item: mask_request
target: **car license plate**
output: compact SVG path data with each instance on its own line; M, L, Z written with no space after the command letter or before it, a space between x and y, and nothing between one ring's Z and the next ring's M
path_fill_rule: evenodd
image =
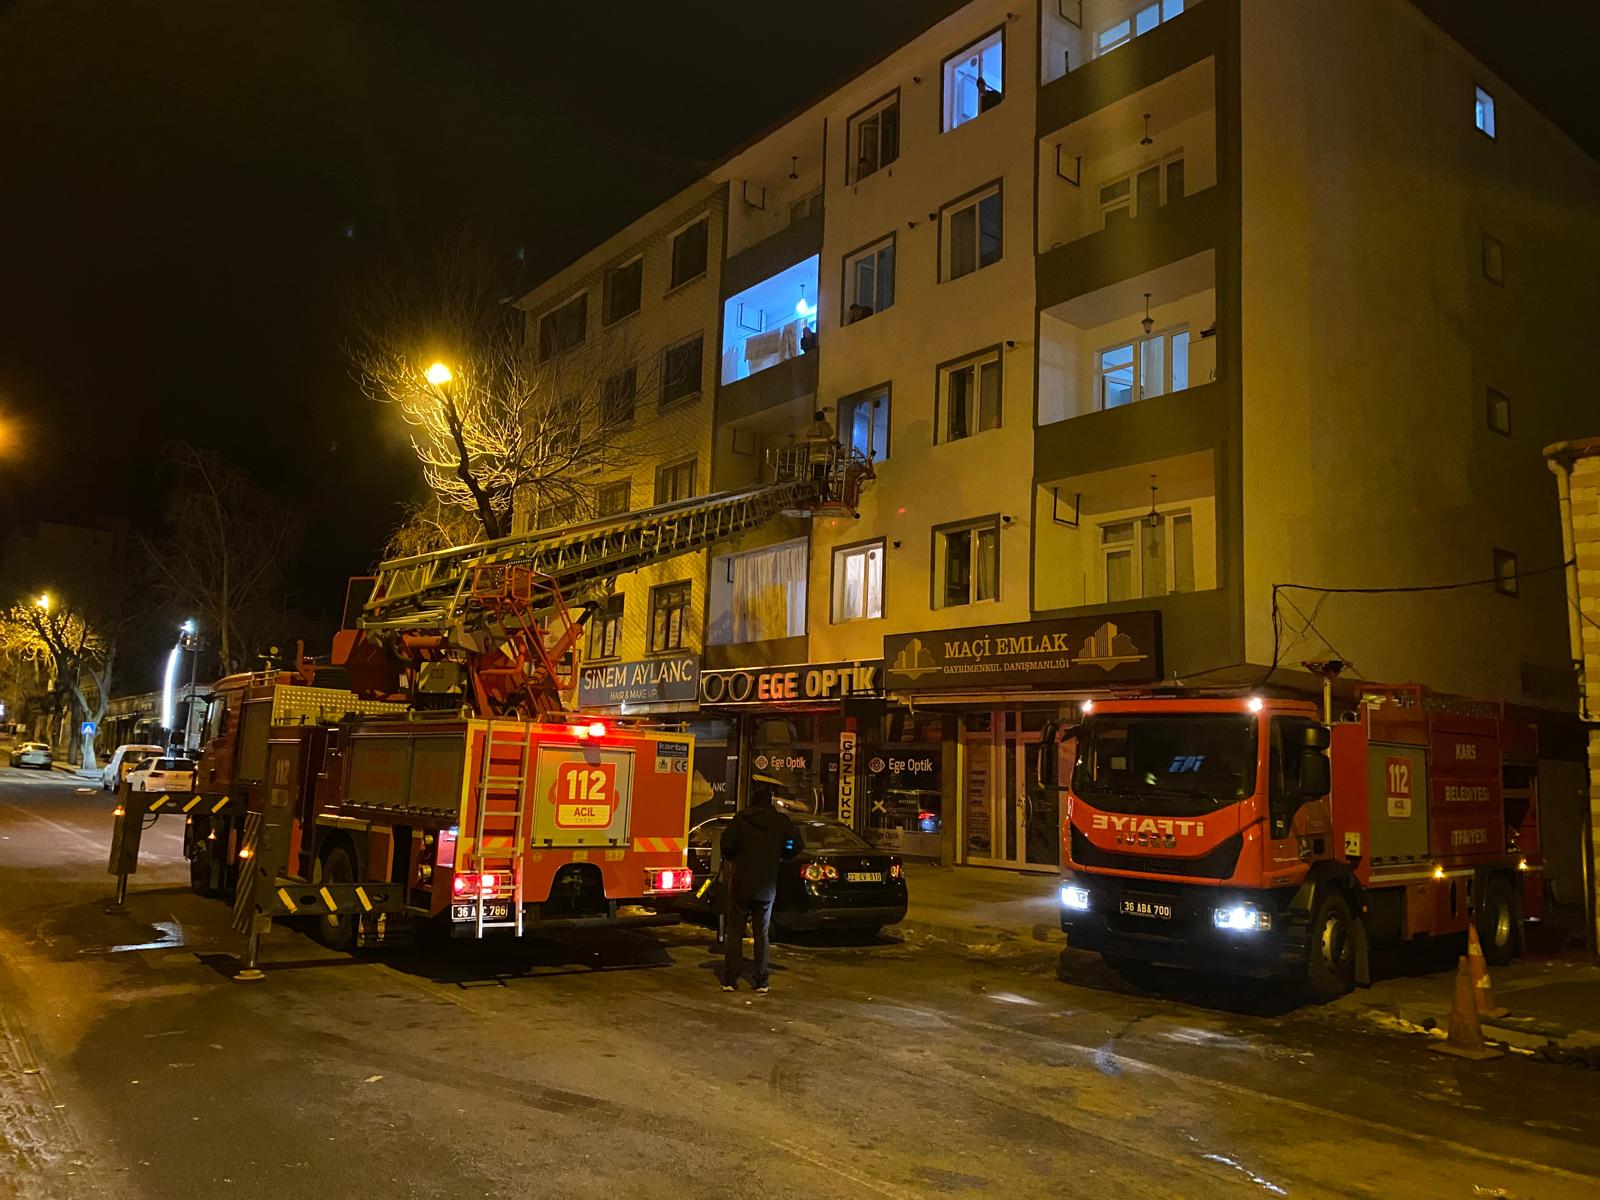
M1168 920L1172 918L1172 906L1167 903L1123 898L1120 902L1120 912L1125 915L1156 919Z
M486 904L484 918L487 923L511 921L511 901L491 901ZM468 903L452 904L452 920L460 922L472 921L476 919L476 903Z
M875 883L882 882L883 876L882 872L846 872L846 881L852 883Z

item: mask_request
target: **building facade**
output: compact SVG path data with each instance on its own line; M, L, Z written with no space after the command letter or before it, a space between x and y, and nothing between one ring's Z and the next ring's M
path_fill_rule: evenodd
M754 485L822 410L844 444L875 462L858 514L778 521L742 540L620 580L616 638L589 638L587 704L698 722L707 739L705 804L730 798L751 770L777 771L801 794L889 846L953 862L1053 870L1060 857L1057 799L1033 785L1033 748L1044 725L1083 697L1116 684L1311 683L1302 663L1340 659L1357 678L1399 680L1555 711L1571 699L1559 531L1542 505L1542 447L1570 428L1588 401L1572 345L1598 282L1567 267L1600 254L1600 167L1404 0L1315 7L1258 0L972 0L723 162L708 176L522 299L533 339L580 292L598 337L610 271L643 254L636 351L655 362L698 331L700 391L639 427L658 451L631 479L630 506L680 495L659 473L692 454L694 494ZM674 275L683 229L705 213L704 274Z

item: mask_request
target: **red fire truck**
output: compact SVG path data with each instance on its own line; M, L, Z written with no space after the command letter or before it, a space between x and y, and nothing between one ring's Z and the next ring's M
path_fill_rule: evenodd
M1351 709L1330 723L1310 700L1269 695L1161 695L1088 702L1079 725L1059 731L1062 763L1070 764L1062 842L1061 923L1071 946L1100 952L1112 966L1136 976L1151 964L1302 981L1312 997L1330 999L1367 980L1368 947L1463 931L1475 921L1489 961L1506 962L1520 949L1524 919L1540 916L1543 896L1537 830L1536 730L1495 705L1439 695L1417 685L1363 687ZM1041 770L1052 776L1057 756L1044 755Z

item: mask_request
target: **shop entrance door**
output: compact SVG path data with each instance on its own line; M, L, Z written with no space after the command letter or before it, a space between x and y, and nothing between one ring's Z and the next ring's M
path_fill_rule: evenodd
M1055 870L1060 864L1059 799L1057 793L1040 788L1037 775L1037 746L1048 714L1011 710L969 715L963 744L966 762L963 804L965 861L976 864L1040 870Z

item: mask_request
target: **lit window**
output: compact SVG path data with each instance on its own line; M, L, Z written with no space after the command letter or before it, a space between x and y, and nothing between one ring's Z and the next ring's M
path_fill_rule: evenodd
M1495 592L1510 597L1518 597L1520 589L1517 554L1497 547L1493 552L1493 575Z
M952 607L998 599L999 559L999 526L997 518L935 532L935 608Z
M629 480L622 480L601 486L596 492L596 505L597 515L602 518L625 513L631 508L631 488Z
M587 293L584 293L542 316L539 328L540 359L548 359L582 343L586 335L587 313Z
M671 273L669 289L678 287L705 274L707 269L709 218L703 218L672 237Z
M1496 137L1495 103L1493 96L1481 86L1474 86L1475 102L1475 127L1491 139Z
M948 132L996 106L1003 99L1004 86L1003 63L1003 32L998 29L982 39L945 60L943 66L943 129Z
M888 458L890 439L890 389L886 386L853 398L842 400L839 405L840 437L854 454L875 462L882 462Z
M598 603L587 624L586 659L591 660L613 658L619 655L624 606L624 596L614 593Z
M682 649L686 639L692 591L690 581L684 580L658 586L650 590L650 651L657 652Z
M660 406L664 408L674 403L696 395L701 389L703 348L701 334L697 334L663 350Z
M897 92L874 103L848 122L848 159L846 165L846 183L858 182L896 161L899 148L899 98Z
M953 203L941 211L942 277L946 281L956 279L1000 261L1003 250L1003 234L1002 199L999 184L994 184L974 196Z
M1507 436L1511 436L1511 417L1509 397L1491 387L1487 392L1487 416L1488 426L1492 431Z
M1097 55L1109 52L1150 31L1165 21L1170 20L1184 10L1184 0L1157 0L1136 11L1132 17L1121 19L1103 28L1095 37L1095 51Z
M1135 172L1109 181L1101 186L1099 196L1103 226L1109 226L1163 206L1184 195L1184 159L1181 155L1142 168Z
M835 549L833 557L833 573L832 620L835 624L880 618L883 614L882 609L884 566L884 543L880 540L866 545Z
M895 286L895 239L891 238L858 252L847 259L845 271L845 324L853 323L893 306Z
M1001 427L1002 411L1002 372L998 350L940 368L938 441L948 442L963 439L975 433Z
M641 304L643 257L641 257L607 272L605 276L603 290L603 307L604 323L608 326L639 311Z
M804 538L745 552L717 557L711 565L707 642L720 645L739 644L802 636L806 633L807 588L809 565L809 545Z
M1101 554L1104 601L1108 603L1195 591L1195 564L1193 518L1187 511L1177 512L1159 512L1154 522L1148 516L1109 523L1101 526Z
M683 461L659 468L657 474L655 503L659 505L689 499L695 494L696 458L690 458Z
M1504 287L1504 257L1503 244L1491 235L1484 234L1482 240L1482 269L1485 279L1494 284Z
M1140 399L1186 389L1189 385L1189 352L1190 334L1186 326L1100 350L1096 360L1096 393L1100 409L1116 408Z
M629 367L607 377L602 386L600 416L602 424L608 427L629 424L634 420L637 388L637 368Z

